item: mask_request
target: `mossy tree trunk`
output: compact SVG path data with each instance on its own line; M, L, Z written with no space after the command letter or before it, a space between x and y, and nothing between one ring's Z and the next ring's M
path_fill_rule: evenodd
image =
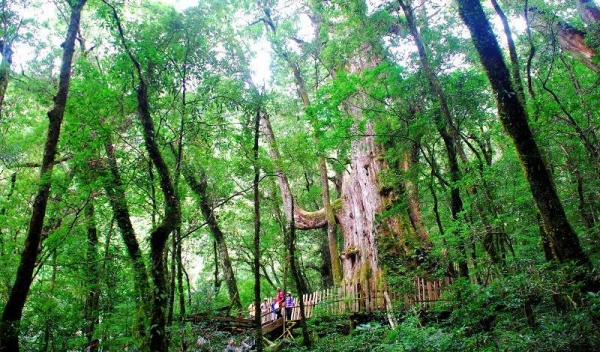
M440 85L436 74L430 64L426 50L416 25L412 7L407 1L399 0L398 1L405 15L409 29L417 47L422 68L425 72L426 77L430 87L437 99L439 104L439 112L434 113L436 128L445 146L451 179L450 190L450 202L451 216L454 221L459 221L459 216L463 210L463 203L458 185L461 179L457 150L460 142L458 134L452 122L452 118L445 94ZM469 275L466 255L465 238L459 239L459 249L460 253L459 262L459 275L463 277L468 277ZM453 236L460 236L459 231L454 230Z
M87 0L72 1L69 23L66 38L62 45L63 53L57 93L54 98L53 108L47 114L49 123L40 173L40 180L38 190L34 201L27 234L13 286L3 311L0 323L0 351L8 351L12 352L19 351L19 331L23 310L33 279L33 274L36 263L51 185L52 173L68 95L75 47L75 42L79 28L82 11Z
M154 285L152 293L152 306L150 324L150 350L155 351L168 351L168 338L166 328L166 315L168 304L168 292L164 254L169 235L181 225L181 214L180 201L173 182L168 166L156 141L156 132L148 98L148 83L140 63L133 54L126 40L116 8L105 2L111 8L122 44L134 67L138 86L136 92L138 117L141 125L145 148L150 160L158 175L159 183L163 198L164 212L163 218L155 226L150 235L150 271Z
M224 235L218 223L212 206L209 199L207 190L208 186L208 181L206 175L203 170L199 170L199 180L194 174L192 170L189 166L184 166L182 170L184 178L192 190L197 196L199 200L201 212L215 241L219 256L229 296L233 307L241 309L242 307L236 280Z
M504 129L512 139L529 185L537 208L542 220L543 226L554 258L558 263L573 262L579 265L590 266L590 260L581 247L578 237L568 221L565 212L528 123L527 113L514 88L509 71L503 59L501 50L480 2L476 0L458 0L461 17L469 29L474 44L497 99L499 117Z

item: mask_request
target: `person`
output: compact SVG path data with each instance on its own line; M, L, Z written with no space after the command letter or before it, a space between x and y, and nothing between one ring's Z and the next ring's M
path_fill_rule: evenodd
M254 316L255 305L255 301L253 301L248 307L249 314L249 318L251 318L251 320Z
M284 294L281 288L279 287L277 287L277 291L276 300L279 304L280 307L283 306L284 300Z
M292 316L292 313L294 305L294 300L292 296L291 297L291 292L288 292L285 299L285 306L286 316L286 320L291 320Z
M275 298L271 304L272 310L272 320L275 320L281 318L281 311L279 303L276 298Z
M99 341L99 339L93 339L90 343L88 347L86 348L85 352L94 352L98 351Z
M264 323L266 320L268 315L266 314L269 312L269 308L268 299L266 298L264 298L264 300L260 307L261 311L261 323Z

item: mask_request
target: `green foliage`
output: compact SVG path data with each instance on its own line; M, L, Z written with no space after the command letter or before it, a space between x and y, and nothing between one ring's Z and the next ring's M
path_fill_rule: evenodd
M458 259L467 259L472 281L458 281L435 309L426 311L398 306L400 324L394 331L380 323L358 325L351 333L348 317L329 317L325 304L316 307L310 325L317 351L497 351L591 350L599 345L600 298L596 292L581 292L580 268L545 263L537 212L513 146L498 123L494 96L454 8L425 1L415 12L430 61L448 101L453 124L460 138L460 182L452 184L445 148L434 125L440 107L426 80L395 2L375 7L360 1L310 1L305 3L207 1L183 11L155 2L116 3L126 41L147 80L157 142L173 177L180 171L179 158L207 175L207 199L226 238L244 307L254 299L252 272L252 125L259 105L273 124L282 160L273 160L262 134L259 151L261 212L262 295L274 296L274 285L292 290L283 239L285 219L274 172L278 166L288 177L296 203L304 209L319 210L322 201L318 160L325 155L331 181L349 172L355 142L365 137L366 123L373 123L382 171L377 174L379 194L386 198L372 230L377 232L378 258L396 295L414 294L414 276L445 277ZM148 161L137 116L136 73L120 40L110 8L99 2L89 4L82 26L59 148L38 262L36 276L21 325L22 349L60 351L81 349L87 342L83 329L86 300L95 287L99 287L99 319L94 332L106 350L121 350L127 341L143 349L148 326L136 326L145 316L136 299L136 285L131 260L121 237L105 186L112 178L107 162L106 143L112 143L123 187L118 196L126 200L144 261L148 259L148 233L163 215L159 179ZM3 38L14 40L13 51L31 48L30 62L14 62L0 116L0 307L4 307L16 272L39 178L39 166L50 106L55 93L65 18L48 12L46 22L19 17L27 2L13 1L2 5ZM532 43L537 50L530 62L533 94L526 97L531 127L571 223L592 261L597 264L600 205L597 149L599 132L597 74L560 50L543 25L532 23ZM217 314L230 305L210 232L189 186L177 179L182 205L183 288L187 312ZM297 255L310 288L316 291L324 284L323 230L298 231ZM231 336L210 326L180 323L177 283L169 333L173 349L194 345L201 334L214 350L224 347ZM259 94L249 79L256 42L271 44L271 78ZM531 4L582 26L568 2L535 1ZM99 241L95 255L87 257L87 226L91 223L83 209L93 201ZM449 210L449 188L459 187L464 209L455 222ZM522 71L531 45L525 32L514 31ZM417 199L427 244L416 233L409 201ZM296 94L295 64L308 91L310 105L306 108ZM586 27L588 45L598 48L598 25ZM523 12L521 2L504 1L508 16ZM269 7L276 32L264 25L264 8ZM370 277L376 268L364 265L357 276ZM359 255L361 248L341 245L349 256ZM492 259L487 240L497 245L498 259ZM289 350L303 350L298 341L290 341ZM97 284L90 277L90 265L97 269ZM318 24L319 28L303 28L309 22ZM172 248L164 254L171 265ZM401 167L412 156L409 170ZM67 14L64 1L56 4ZM334 205L341 211L344 199ZM33 1L31 11L42 3ZM374 66L361 71L359 65Z

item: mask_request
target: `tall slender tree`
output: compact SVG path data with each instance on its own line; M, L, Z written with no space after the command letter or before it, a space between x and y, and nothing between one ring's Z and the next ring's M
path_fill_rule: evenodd
M560 263L572 262L586 267L591 265L590 259L583 251L577 235L569 223L553 182L540 152L534 136L529 126L527 112L515 88L509 71L504 61L502 53L490 24L479 0L458 0L460 15L470 31L474 46L482 63L496 97L498 108L498 116L505 130L512 139L529 185L538 211L540 215L555 260ZM586 288L597 291L599 287L597 283L586 279Z
M68 96L75 48L75 41L79 30L82 11L87 0L74 0L68 3L71 10L66 38L62 45L63 53L57 93L54 98L54 106L48 113L49 124L40 173L40 180L37 193L33 204L32 213L26 238L15 280L8 300L5 305L0 323L0 351L19 351L19 331L23 310L33 279L33 274L36 262L46 211L52 180L52 172L57 152L57 147L59 139Z
M450 192L451 196L451 216L454 221L459 221L459 216L463 209L463 203L458 185L461 179L457 150L460 142L459 135L455 127L452 122L452 118L446 96L431 65L430 65L426 49L416 25L413 10L411 4L402 0L398 1L405 15L409 29L417 47L421 65L426 75L429 84L439 103L440 111L434 113L435 119L435 124L438 132L444 143L448 160L451 178ZM460 257L459 262L459 273L461 277L469 277L466 254L465 239L461 239L459 242ZM458 232L455 231L454 235L458 237Z
M137 103L137 111L143 134L145 147L151 162L158 174L160 187L164 200L164 214L162 220L155 226L150 235L150 269L154 285L152 297L152 306L150 326L150 349L154 351L168 351L168 340L166 330L166 315L168 297L164 253L168 237L181 224L181 212L179 196L175 190L169 168L164 159L161 151L156 140L156 134L148 96L148 78L143 72L142 66L129 47L116 8L105 2L111 9L116 22L120 40L135 69L138 84L136 92Z

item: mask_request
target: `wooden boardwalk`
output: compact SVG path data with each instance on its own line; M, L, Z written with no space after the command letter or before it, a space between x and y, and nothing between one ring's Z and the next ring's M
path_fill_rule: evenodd
M388 317L392 320L391 310L401 304L405 307L420 305L424 307L429 307L439 301L445 287L451 284L453 280L449 277L442 280L428 280L421 278L415 278L412 282L414 289L409 289L407 293L400 297L394 290L385 285L378 284L374 282L363 282L364 287L357 283L348 284L303 295L305 318L309 318L320 315L337 315L366 312L388 311ZM295 305L292 309L291 319L287 322L285 308L281 308L281 317L277 316L272 307L273 298L267 299L267 308L261 311L261 328L263 336L285 326L284 333L301 320L300 308L298 298L294 297ZM190 315L187 320L192 322L211 321L218 325L220 329L234 331L244 331L253 328L253 318L194 315Z
M336 315L352 313L386 311L400 303L405 307L420 305L428 308L440 300L444 288L453 282L450 277L442 280L428 280L421 278L416 278L413 280L414 290L401 298L385 285L379 288L372 282L366 284L370 289L363 289L359 283L348 284L303 295L305 315L307 319L319 314L330 315ZM273 298L268 298L267 303L268 309L262 311L261 318L263 326L277 320L277 316L271 309ZM298 298L294 297L294 305L290 321L299 321L301 317ZM281 314L285 317L285 308L281 308Z

